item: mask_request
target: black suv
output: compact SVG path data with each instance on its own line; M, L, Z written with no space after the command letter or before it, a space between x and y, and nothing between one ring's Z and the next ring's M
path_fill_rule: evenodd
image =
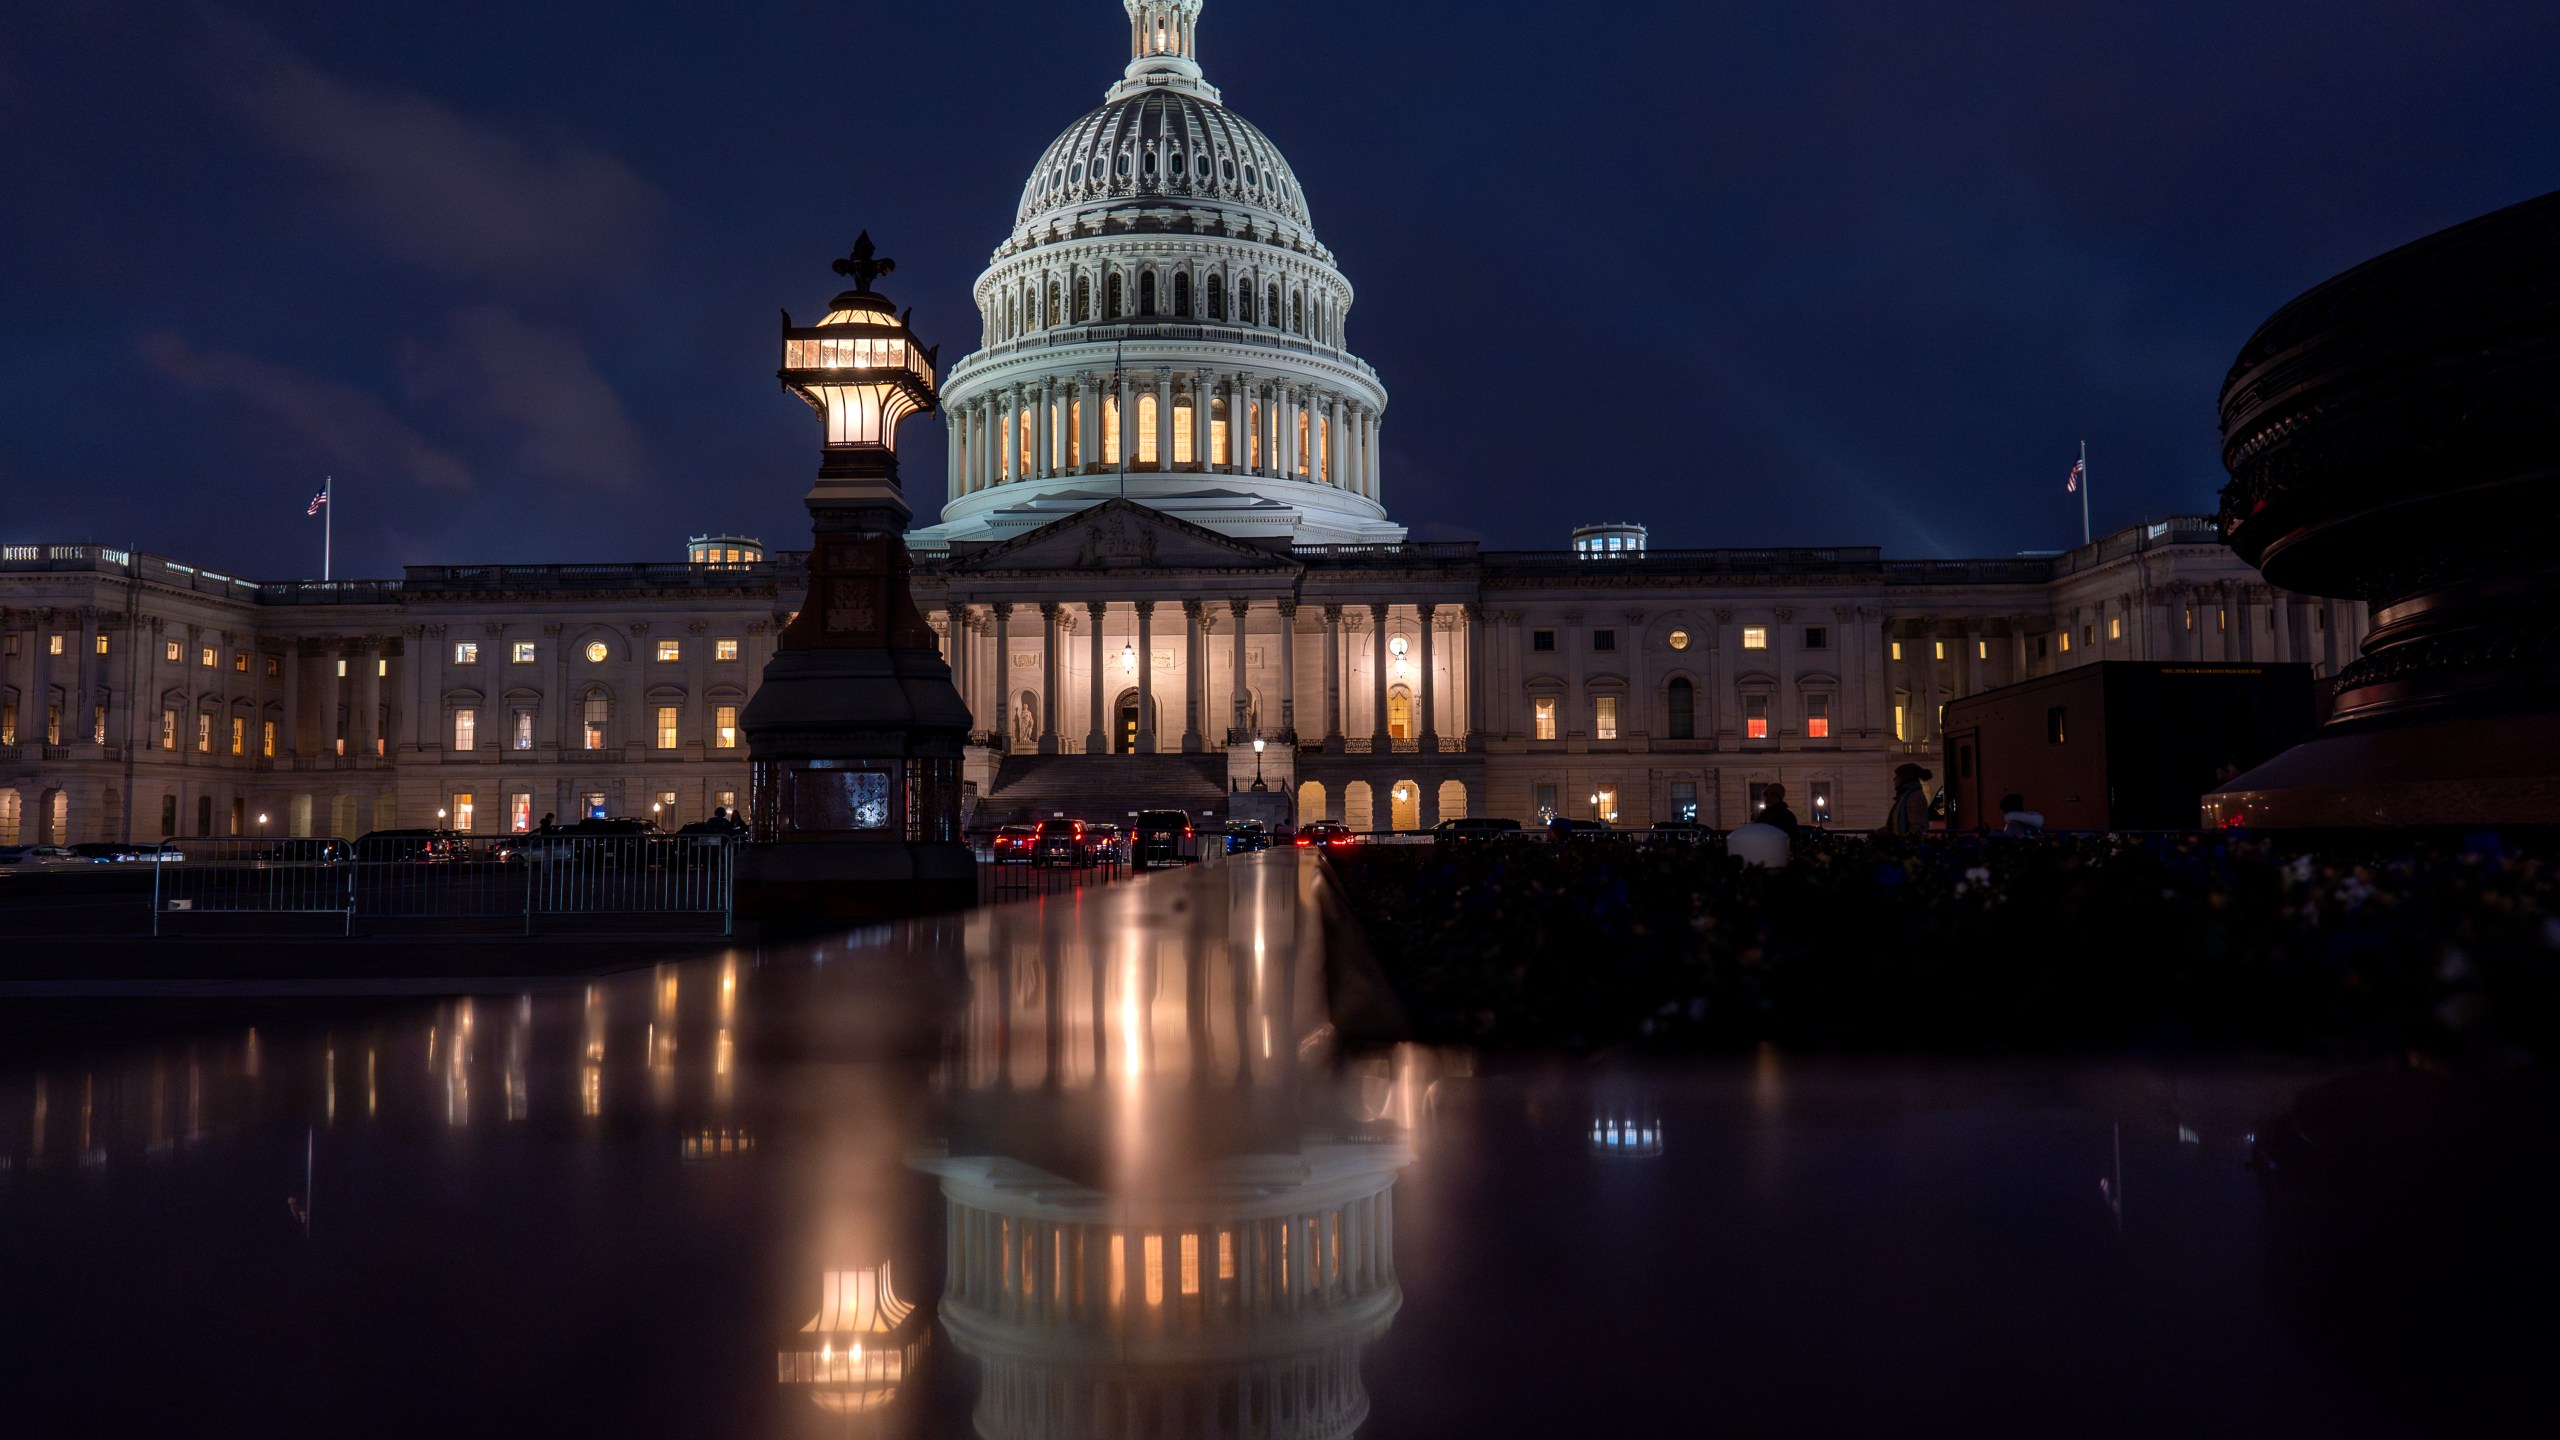
M1144 869L1159 865L1180 865L1188 862L1193 829L1189 815L1183 811L1151 810L1139 812L1136 824L1132 858L1133 868Z
M1439 822L1432 831L1435 844L1448 844L1509 838L1517 835L1521 828L1519 822L1513 819L1489 817L1449 818Z

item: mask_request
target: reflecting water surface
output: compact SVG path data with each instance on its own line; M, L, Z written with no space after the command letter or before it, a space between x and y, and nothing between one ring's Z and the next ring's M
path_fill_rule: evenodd
M738 949L599 982L445 1001L236 1002L216 1012L100 1002L10 1005L0 1095L0 1433L1051 1437L1652 1434L2411 1434L2548 1419L2547 1385L2485 1326L2432 1348L2392 1333L2405 1298L2351 1258L2401 1216L2459 1232L2337 1155L2399 1153L2360 1120L2404 1102L2423 1135L2446 1113L2492 1117L2460 1151L2503 1153L2457 1186L2474 1215L2548 1180L2549 1112L2534 1094L2482 1106L2424 1076L2374 1079L2270 1065L2047 1061L1957 1064L1787 1059L1487 1066L1448 1051L1342 1052L1330 1023L1320 867L1279 854L782 950ZM2419 1248L2429 1306L2460 1305L2489 1238ZM2549 1244L2530 1220L2491 1227L2500 1274L2542 1275ZM2323 1108L2338 1086L2370 1083L2399 1098ZM2348 1335L2325 1321L2379 1296Z

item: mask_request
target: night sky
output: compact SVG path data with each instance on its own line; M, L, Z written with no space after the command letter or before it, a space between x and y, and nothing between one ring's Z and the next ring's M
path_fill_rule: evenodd
M2213 407L2228 361L2260 318L2306 286L2399 242L2560 185L2560 4L2206 0L1536 4L1489 0L1210 0L1201 34L1208 77L1288 154L1359 300L1348 333L1391 390L1384 459L1387 508L1421 537L1557 548L1576 522L1640 519L1660 546L1875 543L1904 556L1995 554L2076 543L2079 512L2062 479L2087 439L2100 529L2210 505L2219 480ZM865 226L901 265L885 286L951 361L975 347L969 284L1006 233L1029 165L1121 72L1127 35L1118 0L613 6L586 0L188 4L13 0L0 27L0 540L105 541L266 578L318 573L321 524L304 511L324 472L337 475L339 574L386 574L413 562L675 559L688 532L733 529L796 542L819 430L775 382L777 307L810 319L839 284L826 267ZM929 518L943 493L940 425L908 426L909 491Z

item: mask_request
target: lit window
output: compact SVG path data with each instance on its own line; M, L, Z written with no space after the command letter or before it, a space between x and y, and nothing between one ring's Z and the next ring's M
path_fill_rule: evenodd
M1601 740L1614 740L1618 738L1618 696L1602 696L1595 699L1595 738Z
M208 712L200 712L196 747L199 753L212 753L212 715Z
M453 662L458 665L478 664L478 644L471 642L459 642L453 646Z
M656 658L661 663L669 663L679 661L681 653L680 642L674 639L661 639L657 644Z
M1194 463L1194 406L1188 398L1176 401L1173 410L1173 458L1176 463Z
M388 659L378 659L376 663L376 673L378 678L388 678Z
M512 663L519 664L535 663L536 655L536 642L519 641L512 644Z
M1619 818L1618 789L1611 785L1604 785L1597 788L1594 800L1595 816L1602 821L1613 823Z
M593 696L583 702L583 748L591 751L604 749L610 702L602 696Z
M207 646L200 649L200 667L205 668L215 668L218 664L217 652L214 647Z
M265 675L269 678L279 678L282 672L282 663L280 657L270 656L265 659Z
M2058 638L2060 652L2068 654L2071 648L2071 638L2070 633L2066 630L2059 633Z
M1746 626L1742 631L1742 648L1749 650L1764 650L1768 648L1768 632L1765 627L1755 626Z
M715 642L715 660L725 662L738 660L740 656L740 642L734 639L723 639Z
M1218 1233L1218 1278L1223 1281L1236 1279L1235 1244L1235 1235L1233 1231L1221 1229Z
M177 710L164 708L161 719L161 749L174 751L177 743Z
M655 715L656 749L673 749L677 747L678 708L673 706L656 707Z
M2195 629L2195 612L2193 606L2183 608L2184 628L2191 632Z
M55 656L59 656L65 653L65 636L61 634L54 634L48 638L48 653Z
M2228 610L2217 608L2217 630L2227 632L2229 627L2228 620Z
M1832 783L1827 781L1815 781L1810 783L1810 820L1816 824L1827 823L1832 820Z
M531 794L524 792L515 792L508 797L509 816L508 825L510 830L516 833L527 833L532 829Z
M1907 742L1909 738L1907 731L1907 707L1905 702L1898 700L1893 707L1893 730L1897 742Z
M340 659L335 662L335 673L337 677L344 678L348 675L347 660Z
M1671 819L1690 823L1696 821L1698 807L1696 781L1673 781L1670 786Z
M234 716L230 723L230 754L236 757L246 757L246 718Z
M590 664L601 664L608 658L608 646L600 640L589 642L585 648L584 655Z
M1829 695L1815 694L1806 697L1807 712L1805 733L1808 739L1826 739L1832 737L1828 713Z
M451 810L452 830L467 833L473 830L475 815L475 796L469 792L458 792L452 796Z
M1942 661L1946 659L1946 647L1944 641L1934 641L1933 646L1933 658L1937 660Z
M1977 659L1988 660L1988 643L1986 639L1977 641Z
M1902 642L1897 640L1890 643L1890 659L1898 663L1904 659Z
M519 751L533 749L533 735L534 715L532 711L520 709L514 712L513 747Z
M245 651L239 651L234 653L232 668L235 673L247 674L249 668L249 654Z
M1149 1233L1143 1237L1144 1273L1144 1293L1146 1303L1151 1306L1161 1305L1164 1298L1163 1239L1160 1234Z
M2110 617L2108 623L2108 638L2113 641L2122 639L2122 617Z
M1121 452L1120 406L1116 396L1105 396L1102 410L1103 426L1102 446L1105 463L1116 464Z
M737 747L737 726L738 708L733 705L724 705L715 708L714 748L729 749Z
M1676 651L1683 651L1689 646L1690 637L1687 631L1675 629L1669 633L1668 642L1671 648Z
M676 824L676 813L678 793L674 791L661 791L656 794L653 810L653 817L668 825Z
M102 633L94 637L94 652L99 655L105 655L109 653L109 637Z
M1768 711L1768 697L1761 695L1745 696L1745 736L1749 739L1767 739L1770 734Z
M181 649L180 642L172 640L164 643L165 661L173 663L179 662L181 658Z
M1158 459L1157 430L1158 402L1153 394L1140 394L1136 405L1137 426L1135 463L1154 466Z
M467 752L476 748L476 709L460 708L455 711L453 721L454 749Z
M1197 1295L1200 1291L1200 1256L1199 1236L1195 1233L1185 1233L1180 1238L1180 1292L1185 1295Z
M1553 740L1557 738L1556 727L1556 701L1551 698L1539 698L1534 703L1534 738L1541 740Z
M261 754L267 758L273 758L276 753L276 742L277 722L265 720L262 724Z
M736 791L718 791L713 793L713 802L716 807L730 811L734 817L738 812Z

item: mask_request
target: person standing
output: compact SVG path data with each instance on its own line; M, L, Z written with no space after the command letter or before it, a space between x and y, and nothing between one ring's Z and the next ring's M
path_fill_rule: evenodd
M1932 778L1932 772L1916 764L1904 762L1895 772L1895 789L1884 832L1898 838L1913 838L1926 833L1930 827L1930 803L1924 783Z
M1785 786L1779 783L1771 783L1764 788L1762 807L1755 822L1781 830L1792 840L1801 833L1801 823L1787 802Z

